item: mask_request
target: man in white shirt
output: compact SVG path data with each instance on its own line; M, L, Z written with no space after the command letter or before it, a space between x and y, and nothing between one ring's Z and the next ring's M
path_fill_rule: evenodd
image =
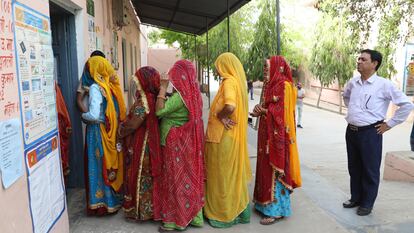
M413 105L406 95L395 87L390 80L377 76L376 72L380 66L382 61L382 55L378 51L366 49L362 50L357 62L357 69L360 74L349 81L344 90L343 97L345 104L348 108L348 113L345 119L349 123L346 132L346 140L348 159L348 168L350 176L351 199L343 203L343 208L351 208L359 206L356 214L363 216L370 214L377 196L380 179L380 167L382 155L382 134L397 125L405 121L413 107ZM384 122L390 101L399 107L392 118Z
M303 128L302 123L301 125L302 119L303 101L304 96L305 98L305 91L302 87L301 83L299 81L297 84L297 90L298 88L297 95L297 100L296 104L297 108L297 127L299 128Z

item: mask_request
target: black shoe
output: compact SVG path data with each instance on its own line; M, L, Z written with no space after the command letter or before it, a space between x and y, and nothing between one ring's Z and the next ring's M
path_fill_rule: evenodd
M359 207L357 210L357 215L361 216L365 216L370 214L372 210L372 208Z
M299 128L304 128L299 124L296 126Z
M347 200L349 201L346 201L343 203L343 207L346 208L353 208L359 206L359 203L357 202L353 202L355 201Z

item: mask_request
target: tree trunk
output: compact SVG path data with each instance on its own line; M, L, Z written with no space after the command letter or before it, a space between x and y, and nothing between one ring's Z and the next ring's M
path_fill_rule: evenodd
M342 92L342 88L340 84L338 84L338 89L339 105L339 113L342 114L343 112L343 101L341 93Z
M320 101L323 88L323 86L321 85L319 94L317 102L317 108L321 107L320 106Z

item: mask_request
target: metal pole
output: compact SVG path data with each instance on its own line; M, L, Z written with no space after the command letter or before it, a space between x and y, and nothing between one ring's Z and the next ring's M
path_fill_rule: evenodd
M209 46L208 33L209 29L208 20L206 17L206 46L207 54L207 77L208 93L207 92L208 100L208 106L210 110L210 80L209 63Z
M196 35L194 35L194 57L196 72L196 78L198 81L198 68L197 53L197 42Z
M281 54L280 37L280 9L279 0L276 0L276 24L277 40L277 55L279 55Z
M227 25L228 39L227 37L228 41L227 51L230 52L230 17L229 17L230 15L229 0L227 0Z

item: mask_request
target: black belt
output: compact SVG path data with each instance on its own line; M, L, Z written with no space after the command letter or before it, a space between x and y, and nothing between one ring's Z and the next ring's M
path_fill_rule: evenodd
M375 123L370 125L364 126L357 126L350 124L348 124L348 128L353 131L360 131L372 128L375 128L376 125L383 123L383 121L379 121Z

